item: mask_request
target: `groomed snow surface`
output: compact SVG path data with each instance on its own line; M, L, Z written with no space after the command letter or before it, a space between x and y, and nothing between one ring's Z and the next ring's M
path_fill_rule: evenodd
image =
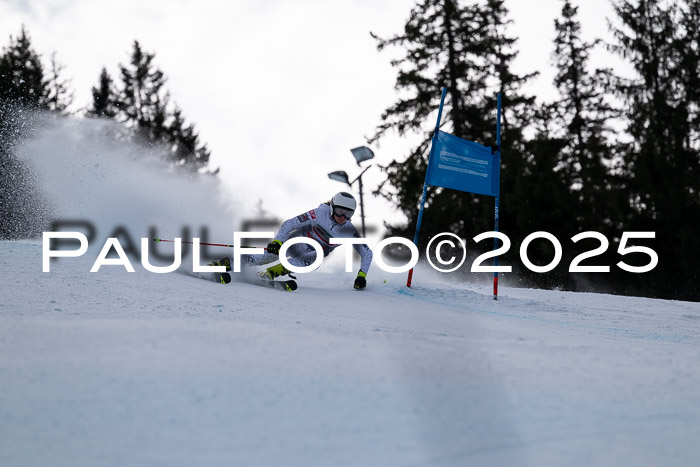
M492 301L489 286L452 283L426 270L417 270L414 288L403 287L405 276L371 270L366 291L352 290L353 275L331 266L299 277L300 290L289 293L238 282L222 285L178 273L152 274L135 264L135 274L114 265L89 273L97 251L52 262L50 273L41 273L41 242L0 242L0 464L4 466L331 466L697 466L700 461L700 304L696 303L565 292L504 288L499 301Z

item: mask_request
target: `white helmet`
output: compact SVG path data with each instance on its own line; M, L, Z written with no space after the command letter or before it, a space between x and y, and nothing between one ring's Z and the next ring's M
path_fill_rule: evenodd
M345 192L340 192L333 196L330 202L331 211L332 215L344 215L348 220L352 216L356 208L356 201L354 197L349 193Z

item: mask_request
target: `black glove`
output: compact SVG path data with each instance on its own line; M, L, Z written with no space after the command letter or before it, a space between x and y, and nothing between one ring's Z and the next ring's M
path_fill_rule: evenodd
M365 288L367 284L366 279L366 275L363 271L359 271L357 276L354 282L354 288L360 290L358 289L363 289Z
M282 242L276 239L269 243L267 247L267 251L272 254L278 255L281 247L282 246Z

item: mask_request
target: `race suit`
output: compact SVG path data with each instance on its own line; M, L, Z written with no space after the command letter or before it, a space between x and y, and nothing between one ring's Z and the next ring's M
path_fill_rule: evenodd
M291 238L305 236L318 242L323 249L324 257L329 255L340 244L333 244L329 243L329 238L360 238L359 233L349 220L343 224L339 224L332 218L330 205L323 203L317 208L285 221L281 226L274 239L284 243ZM316 250L310 245L303 242L290 246L287 252L287 260L294 266L303 267L311 265L316 259ZM241 255L242 264L253 266L263 265L280 260L279 256L267 252L263 255ZM366 244L355 244L354 248L361 256L361 269L366 275L371 264L373 255L371 250Z

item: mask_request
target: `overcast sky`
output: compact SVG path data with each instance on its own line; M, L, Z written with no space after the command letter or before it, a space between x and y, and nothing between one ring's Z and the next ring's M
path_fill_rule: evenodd
M222 1L182 0L55 0L51 1L3 0L0 4L0 44L4 48L25 24L37 50L47 61L54 50L75 90L75 107L87 106L103 65L116 78L119 63L127 63L133 40L139 40L145 50L156 53L156 63L167 76L172 100L179 105L212 151L212 165L221 167L221 176L242 206L252 209L260 199L274 215L285 218L314 207L344 186L327 178L328 171L346 170L353 179L360 171L348 149L362 145L380 121L381 112L395 101L395 71L389 63L395 52L378 52L369 31L385 37L402 30L414 0L244 0ZM553 73L549 63L553 46L554 20L561 11L561 0L507 0L514 23L511 33L519 38L520 55L515 65L517 72L541 71L542 75L528 90L544 100L555 97L551 84ZM609 38L606 19L612 15L608 0L577 1L584 38ZM401 219L386 203L368 194L383 177L376 166L365 175L365 206L370 220L379 225L384 221ZM374 149L377 163L385 164L406 154L407 142L390 137ZM593 66L620 66L618 59L602 51L594 55Z

